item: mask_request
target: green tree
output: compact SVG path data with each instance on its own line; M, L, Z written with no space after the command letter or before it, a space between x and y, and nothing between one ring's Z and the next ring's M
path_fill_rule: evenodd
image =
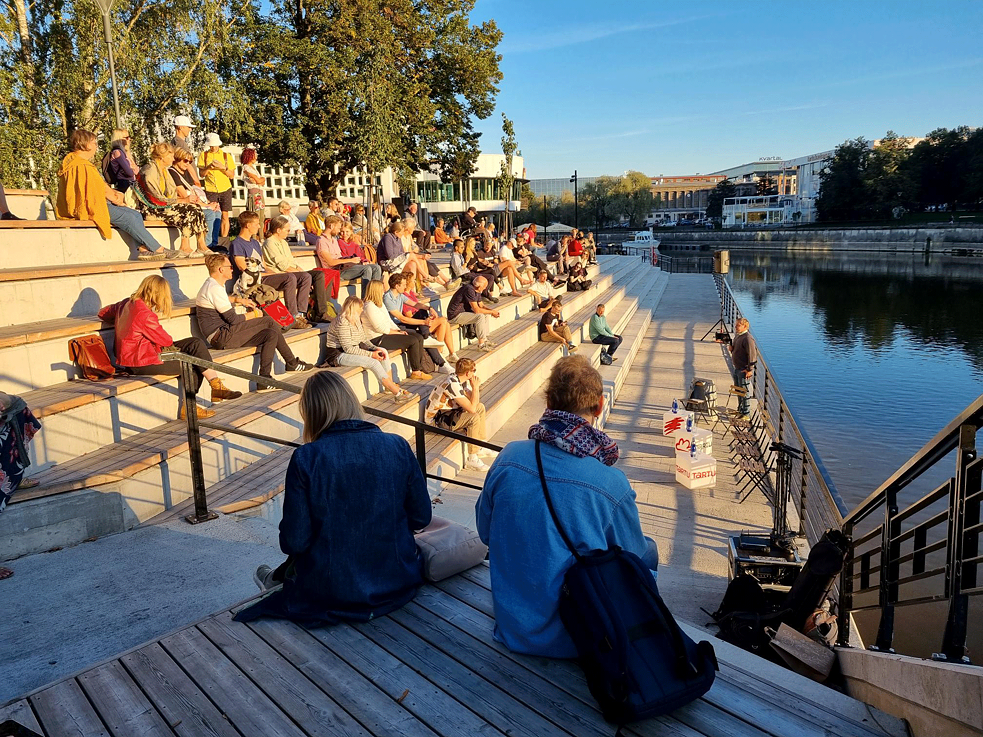
M866 174L871 154L870 146L867 140L861 137L856 139L847 141L837 146L832 157L820 173L820 190L816 200L817 218L821 221L835 221L856 219L861 216L865 209Z
M757 181L757 195L764 196L778 194L778 190L777 183L774 178L769 175L766 175Z
M513 172L513 163L517 148L513 122L502 113L502 125L503 133L501 144L504 157L501 163L497 183L502 194L504 202L504 215L505 219L503 233L511 234L512 224L511 209L512 191L515 180L515 176Z
M921 207L933 205L948 204L951 208L964 199L967 187L971 188L972 174L970 167L969 145L970 131L966 126L953 129L939 128L931 132L913 148L905 166L905 174L910 178L914 198Z
M652 210L654 201L652 190L651 178L638 171L628 171L620 180L615 190L616 197L614 206L619 214L627 218L629 222L629 227L633 227Z
M718 219L722 217L722 208L725 199L734 197L736 189L733 181L729 179L725 179L717 184L708 194L707 201L706 216L709 218L714 218Z
M866 199L866 214L878 218L888 218L895 207L908 204L912 198L912 188L905 164L910 155L910 140L899 136L893 131L888 131L878 144L871 151L864 176L865 183L864 192Z
M101 14L94 3L77 0L8 0L0 5L0 81L6 93L0 98L0 175L8 186L26 185L31 179L54 192L54 176L68 132L82 127L109 138L115 125ZM132 131L138 160L151 142L170 133L164 122L171 113L184 112L203 121L215 118L214 112L234 105L239 90L235 83L223 84L220 75L223 57L234 41L228 33L235 9L229 0L123 0L115 4L112 14L113 41L123 122Z
M619 215L617 211L619 178L608 176L601 176L586 184L579 191L581 210L589 227L599 229L605 227L606 223Z
M236 29L242 51L229 70L230 77L243 78L249 105L227 116L226 124L239 140L264 141L267 159L304 167L309 194L320 197L333 190L346 173L365 163L374 171L388 165L408 174L430 169L447 181L465 179L473 170L479 148L473 120L490 116L501 75L496 47L502 35L492 20L472 26L469 19L474 0L273 0L268 4L250 0L246 10L240 13Z

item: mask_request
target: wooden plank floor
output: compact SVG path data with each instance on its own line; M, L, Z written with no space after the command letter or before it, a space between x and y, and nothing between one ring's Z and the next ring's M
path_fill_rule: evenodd
M579 668L572 662L516 655L492 639L493 615L488 569L483 565L444 582L424 587L412 602L392 614L369 623L309 629L287 621L263 620L246 625L232 622L232 612L222 612L0 708L0 721L8 717L44 735L159 735L266 736L425 737L471 735L580 736L601 737L614 734L614 727L601 719ZM624 733L642 736L712 737L884 737L876 722L821 700L810 701L796 694L794 673L778 687L723 659L717 681L707 696L668 715L634 725Z

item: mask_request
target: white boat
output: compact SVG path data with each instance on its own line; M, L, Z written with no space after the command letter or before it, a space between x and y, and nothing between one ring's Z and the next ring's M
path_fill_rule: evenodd
M657 247L660 243L660 239L654 237L653 233L649 230L643 231L636 231L631 240L622 243L622 251L632 253L632 249L649 249L653 247Z

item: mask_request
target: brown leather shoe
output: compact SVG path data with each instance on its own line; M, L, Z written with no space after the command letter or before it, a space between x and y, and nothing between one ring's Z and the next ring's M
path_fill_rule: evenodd
M215 417L215 411L204 407L198 406L197 409L197 414L199 419L205 419ZM178 417L179 420L186 420L185 404L181 404Z
M409 376L410 379L428 381L434 377L430 374L426 373L422 371L413 371Z
M242 392L230 390L224 384L220 378L215 378L209 382L211 389L211 394L210 398L213 403L225 400L231 400L236 399L242 396Z

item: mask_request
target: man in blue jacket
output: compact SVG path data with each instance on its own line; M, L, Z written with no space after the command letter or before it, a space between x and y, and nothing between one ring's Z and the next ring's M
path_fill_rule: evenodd
M577 652L559 617L558 606L564 573L575 561L551 518L541 487L534 448L540 442L545 475L558 517L579 552L583 553L616 545L639 556L654 572L658 566L657 544L642 533L633 489L623 472L612 467L618 457L617 444L591 424L603 409L603 389L600 374L582 357L567 357L556 362L547 384L547 409L538 423L529 429L529 440L509 443L493 463L476 504L477 525L480 538L489 546L489 560L496 625L493 637L515 652L573 659Z

